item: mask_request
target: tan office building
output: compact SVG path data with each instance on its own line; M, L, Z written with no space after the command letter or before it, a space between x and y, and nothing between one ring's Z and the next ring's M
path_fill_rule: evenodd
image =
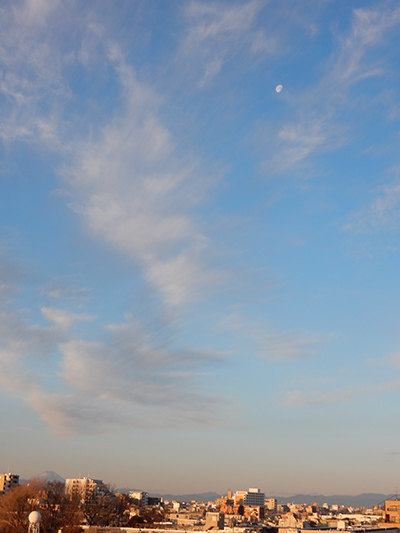
M384 515L384 521L387 523L392 523L399 524L400 522L400 501L398 500L385 500Z

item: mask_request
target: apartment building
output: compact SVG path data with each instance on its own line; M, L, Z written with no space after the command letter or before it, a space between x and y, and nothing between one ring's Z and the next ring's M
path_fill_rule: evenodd
M2 473L4 474L0 474L0 494L2 494L6 493L11 489L17 487L19 484L19 475L14 474L10 473Z
M265 508L272 511L276 511L277 509L277 499L275 498L266 498L264 502Z
M384 521L387 523L392 523L399 524L400 522L400 501L398 500L385 500L384 515Z
M129 496L131 499L136 501L138 505L142 507L146 507L148 505L149 501L149 496L147 492L143 491L129 491Z
M108 490L107 486L103 482L102 480L98 480L87 477L82 478L66 479L65 490L66 494L76 495L80 495L83 502L88 499L94 494L99 494L107 492Z

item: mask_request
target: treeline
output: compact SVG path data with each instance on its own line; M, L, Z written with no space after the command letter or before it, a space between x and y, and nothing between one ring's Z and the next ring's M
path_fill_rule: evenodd
M26 533L28 529L28 515L34 510L39 511L42 516L40 527L41 533L56 533L61 530L65 533L82 533L81 524L104 526L134 526L140 523L147 524L163 521L164 516L162 511L155 509L146 511L138 516L130 516L129 510L133 505L128 496L124 494L115 494L110 490L94 493L82 501L80 495L73 495L65 494L64 484L59 482L49 482L43 483L33 481L15 488L0 497L0 533Z

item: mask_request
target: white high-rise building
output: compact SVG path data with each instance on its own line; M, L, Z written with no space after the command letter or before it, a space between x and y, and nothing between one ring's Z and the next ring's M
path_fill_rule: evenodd
M107 486L100 480L92 479L88 477L83 477L85 478L66 479L65 489L65 493L68 494L75 495L79 494L81 496L81 500L84 501L94 494L98 494L107 492L108 490Z

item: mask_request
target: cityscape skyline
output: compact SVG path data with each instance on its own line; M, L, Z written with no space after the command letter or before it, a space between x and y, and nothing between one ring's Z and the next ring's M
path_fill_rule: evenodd
M398 494L364 493L356 495L343 494L325 495L320 493L306 494L292 494L286 495L270 494L263 492L258 488L251 487L246 490L233 490L229 488L223 493L212 491L185 494L157 493L133 486L118 487L109 479L106 483L103 479L95 478L89 475L75 478L64 478L54 471L44 471L26 480L18 474L10 472L0 474L0 495L11 490L18 485L30 484L32 482L41 484L56 483L65 485L65 494L78 492L83 493L92 487L97 486L101 489L110 490L114 493L129 493L130 497L136 499L144 499L145 505L154 505L148 502L148 496L161 497L170 501L173 500L189 502L193 500L200 502L221 501L221 499L246 499L245 504L249 506L265 505L266 508L276 509L277 503L308 504L316 504L320 506L333 506L333 510L337 510L341 507L347 507L353 512L355 508L371 508L381 505L385 501L398 500ZM262 497L263 504L257 500Z
M397 422L400 381L400 176L400 70L400 7L396 1L270 0L131 0L107 1L4 0L0 7L0 434L2 467L29 477L46 469L72 476L90 474L124 487L131 481L153 493L222 492L231 487L261 487L268 494L320 493L325 494L395 493L400 465L400 437Z

